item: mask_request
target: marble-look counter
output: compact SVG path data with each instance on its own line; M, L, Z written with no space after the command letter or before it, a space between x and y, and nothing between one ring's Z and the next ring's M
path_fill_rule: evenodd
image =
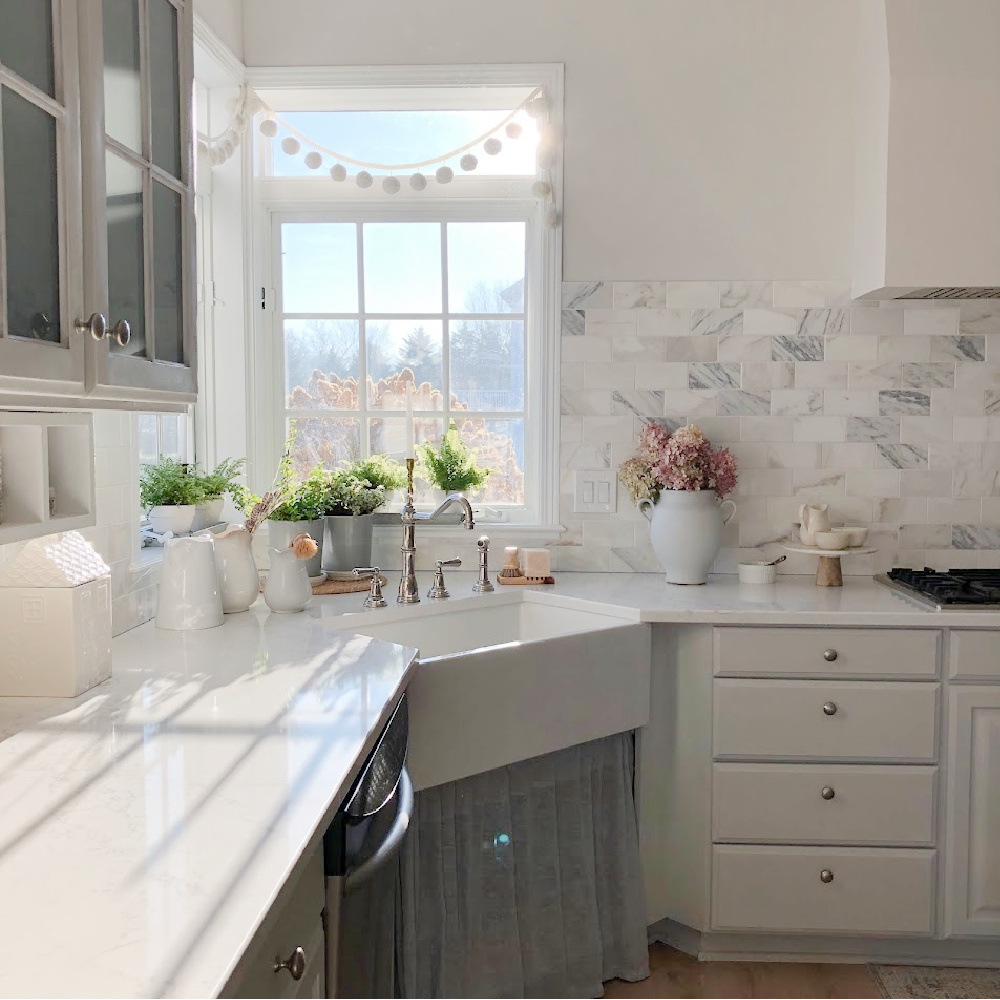
M0 996L214 996L219 991L300 857L316 844L406 684L414 651L328 628L314 616L269 614L261 602L251 613L227 617L223 627L197 632L165 632L145 624L113 641L113 679L74 700L0 698L0 826L0 935L7 959L0 965Z
M448 573L449 602L364 612L360 594L318 598L303 615L270 615L261 600L249 614L229 616L221 628L185 633L160 632L151 622L113 640L113 679L75 700L0 698L0 935L8 959L0 967L0 996L209 996L219 992L297 862L316 843L409 677L415 651L351 634L350 627L360 614L386 621L434 612L458 613L471 602L529 603L579 608L632 621L668 623L1000 628L1000 612L930 612L871 580L849 577L841 589L816 588L811 577L785 576L776 586L743 586L733 577L717 577L701 588L667 585L659 575L563 573L547 587L498 587L492 595L472 595L473 573ZM430 586L430 574L420 574L421 594Z

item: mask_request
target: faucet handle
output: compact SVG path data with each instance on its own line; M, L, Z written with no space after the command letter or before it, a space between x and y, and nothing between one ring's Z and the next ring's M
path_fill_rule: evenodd
M383 608L388 605L383 596L381 576L379 567L357 567L352 571L357 579L371 578L371 589L363 603L363 607L367 609Z
M432 587L428 591L428 598L432 600L439 600L448 598L450 595L445 586L443 571L443 566L462 566L461 558L455 557L454 558L442 560L436 560L436 566L434 580Z

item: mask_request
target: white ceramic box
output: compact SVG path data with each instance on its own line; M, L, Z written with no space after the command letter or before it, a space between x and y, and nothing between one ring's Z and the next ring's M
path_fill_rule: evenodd
M0 696L75 697L111 676L111 576L104 576L73 588L0 588Z

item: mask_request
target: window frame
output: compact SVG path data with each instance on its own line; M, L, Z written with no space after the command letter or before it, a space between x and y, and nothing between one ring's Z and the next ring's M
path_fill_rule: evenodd
M501 221L513 218L527 222L525 290L525 506L499 508L503 522L552 530L558 527L559 495L559 354L562 228L544 229L541 202L528 194L535 177L459 177L438 192L414 194L405 189L396 195L357 190L354 184L336 185L327 178L255 177L254 233L253 244L255 306L253 386L255 427L252 444L254 484L261 489L269 482L282 450L285 406L283 340L280 325L280 248L277 225L285 221ZM328 88L338 91L384 87L410 88L450 86L474 92L477 87L544 86L550 107L549 120L557 135L562 131L563 67L557 64L500 66L346 67L251 70L250 81L278 109L274 94L282 90L295 94ZM557 210L561 210L561 151L551 171ZM344 101L330 99L329 105L343 108Z

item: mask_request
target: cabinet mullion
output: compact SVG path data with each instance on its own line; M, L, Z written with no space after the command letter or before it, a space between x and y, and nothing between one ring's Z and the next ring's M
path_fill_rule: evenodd
M0 99L0 343L8 337L7 300L6 287L7 275L6 252L6 212L5 207L3 121L2 99ZM0 98L2 98L3 85L0 85Z

